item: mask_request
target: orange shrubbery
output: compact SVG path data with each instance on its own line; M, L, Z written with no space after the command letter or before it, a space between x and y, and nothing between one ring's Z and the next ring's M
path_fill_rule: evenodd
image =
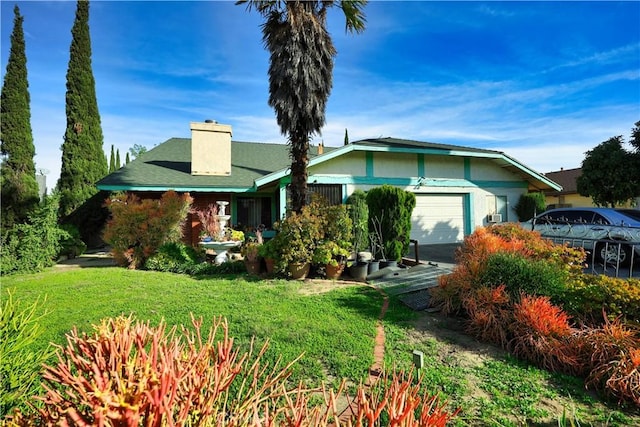
M585 255L583 250L559 246L540 237L538 233L525 230L514 223L477 229L473 234L467 237L457 254L458 264L452 273L441 277L438 287L431 289L432 305L441 309L444 314L460 314L467 317L466 331L480 339L497 344L510 351L515 355L550 370L586 376L586 386L601 390L623 402L640 403L640 331L622 322L639 322L637 298L640 294L633 281L585 275L582 271ZM582 314L579 320L595 319L594 312L597 306L611 309L614 313L627 315L610 322L603 313L604 324L578 329L572 326L564 305L574 314ZM497 264L504 266L489 274L489 266ZM553 305L550 297L558 300L562 305ZM555 282L544 282L543 273ZM524 289L536 295L524 294ZM541 264L549 269L539 269ZM553 295L543 294L553 290Z
M54 366L46 366L43 374L45 395L36 398L43 404L30 414L15 413L8 421L9 425L177 426L198 425L235 426L380 426L444 426L458 411L450 414L435 396L420 395L420 382L413 384L411 372L386 375L372 388L360 386L346 409L338 407L337 402L345 387L344 381L337 393L323 388L309 389L300 384L296 388L289 383L291 368L297 359L285 365L278 360L272 367L262 361L267 343L254 355L253 344L248 352L242 353L234 347L233 339L229 337L227 321L222 318L215 319L209 334L205 339L201 334L201 320L192 319L193 330L172 328L167 331L164 321L157 328L130 318L120 317L103 321L91 335L78 333L75 329L68 335L66 347L57 346L58 363ZM312 396L324 396L324 404L310 404Z

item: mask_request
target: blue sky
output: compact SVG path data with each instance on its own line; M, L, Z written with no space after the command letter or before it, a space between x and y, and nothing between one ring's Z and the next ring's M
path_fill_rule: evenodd
M342 14L338 9L329 14L329 28L338 52L335 63L333 88L327 107L325 129L313 142L337 147L343 143L345 127L351 140L385 136L500 150L540 172L579 167L586 151L612 136L622 135L627 139L640 111L640 2L493 2L371 1L366 8L367 30L359 35L345 34ZM261 45L260 16L226 1L176 2L92 1L90 8L93 69L104 135L104 149L107 154L112 144L121 151L121 158L136 143L150 148L172 137L190 137L189 122L210 119L233 126L233 140L285 143L268 104L268 54ZM59 1L18 2L24 21L33 131L36 147L36 168L48 170L48 187L53 187L59 176L62 142L65 129L65 81L76 2ZM1 0L1 54L3 78L6 68L15 2Z

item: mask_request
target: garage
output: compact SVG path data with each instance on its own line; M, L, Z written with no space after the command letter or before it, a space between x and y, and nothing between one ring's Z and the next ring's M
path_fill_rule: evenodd
M434 244L457 243L462 241L464 237L464 227L465 221L464 198L464 194L416 194L416 206L412 214L412 222L411 239L417 240L420 245L427 244Z

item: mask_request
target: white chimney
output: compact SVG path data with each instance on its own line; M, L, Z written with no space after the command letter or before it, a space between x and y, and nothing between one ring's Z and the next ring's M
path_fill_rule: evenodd
M190 125L192 134L191 143L191 175L199 175L229 176L231 173L231 142L232 130L230 125L223 125L211 120L203 122L191 122Z

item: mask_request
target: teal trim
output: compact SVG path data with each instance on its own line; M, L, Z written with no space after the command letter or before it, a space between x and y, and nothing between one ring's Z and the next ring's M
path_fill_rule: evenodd
M463 195L463 202L465 215L464 222L464 235L465 237L471 234L474 228L473 219L475 217L474 212L474 206L473 199L469 193Z
M331 175L309 175L309 182L317 184L368 185L380 185L387 184L399 186L426 187L453 187L476 188L514 188L525 189L529 186L526 181L472 181L465 179L434 179L432 178L420 179L420 177L379 177L357 176Z
M164 192L172 190L178 192L195 192L218 193L239 193L254 192L256 187L176 187L154 186L139 186L117 185L99 185L96 187L100 190L109 191L136 191L147 192L145 191L153 192L155 191L160 192Z
M342 189L341 189L343 197L342 199L342 203L345 204L347 199L347 186L346 184L342 184Z
M471 179L471 163L470 158L466 157L464 159L464 177L465 179L470 181Z
M426 176L425 169L425 159L423 154L417 154L417 160L418 176L420 177L424 177Z
M373 152L367 151L366 154L366 176L369 177L374 177L374 159Z
M278 218L279 219L285 218L287 201L286 198L286 184L281 181L279 189L279 208L280 206Z
M237 224L237 199L235 194L234 194L232 195L231 196L231 216L230 221L231 219L231 224Z

